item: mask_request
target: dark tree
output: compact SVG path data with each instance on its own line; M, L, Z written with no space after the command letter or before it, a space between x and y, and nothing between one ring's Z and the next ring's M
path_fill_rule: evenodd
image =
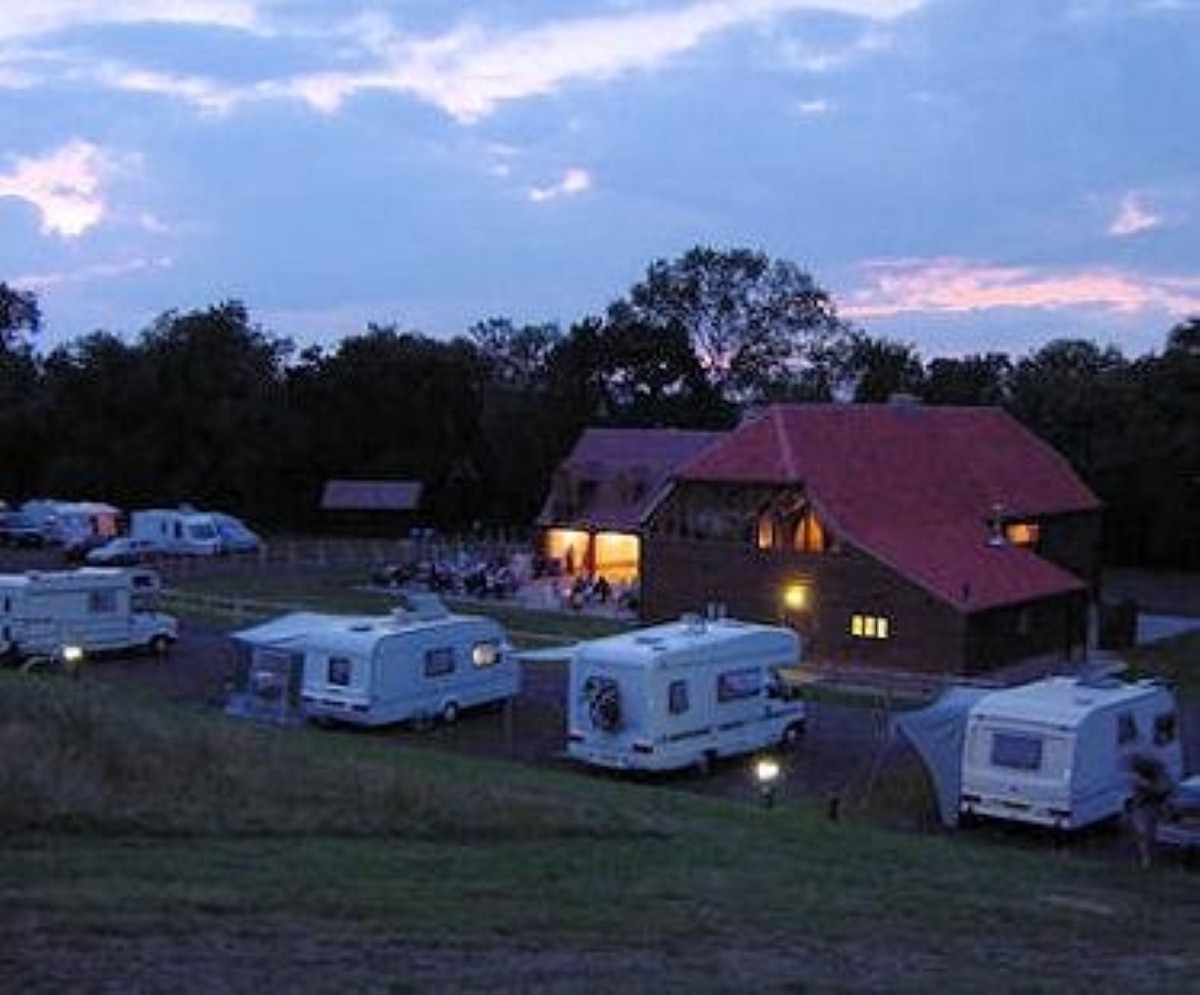
M550 355L563 338L558 326L553 324L516 326L507 318L492 317L471 327L467 335L480 352L486 366L489 381L495 384L516 388L538 388L543 378Z
M910 344L858 335L850 349L848 373L854 384L854 400L859 403L884 402L897 395L920 396L924 380L924 371L920 357L915 348Z
M720 250L697 246L675 260L654 262L628 296L610 306L606 319L610 327L639 329L647 336L660 335L672 350L678 337L685 336L708 382L725 401L741 405L795 395L801 384L817 385L816 389L831 390L837 376L832 364L851 341L850 328L838 319L831 299L809 275L790 262L770 260L764 253L744 249Z
M17 290L0 281L0 348L11 349L17 344L21 332L37 333L41 326L41 314L38 300L32 292Z
M999 353L973 354L960 358L936 358L927 365L922 396L926 403L937 405L986 406L1002 405L1007 400L1009 380L1013 367L1007 355Z

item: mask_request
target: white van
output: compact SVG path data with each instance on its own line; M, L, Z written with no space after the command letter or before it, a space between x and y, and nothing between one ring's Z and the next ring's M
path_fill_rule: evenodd
M301 673L300 706L306 718L370 726L436 718L454 722L463 709L508 700L518 695L520 680L519 666L505 630L491 618L450 614L436 597L413 598L412 607L381 616L346 616L299 613L236 634L235 639L252 647L247 669L247 683L286 696L288 673Z
M132 539L150 541L162 553L185 555L215 555L220 552L220 538L211 515L188 509L148 509L131 512L129 534Z
M141 648L164 654L179 634L176 618L156 611L160 583L157 574L147 569L88 568L73 570L0 575L0 652L21 659L37 656L56 656L68 647L76 647L88 654Z
M685 617L681 620L581 643L570 650L567 754L586 763L614 769L661 771L697 766L706 771L716 759L795 741L804 729L805 706L785 697L778 671L799 663L800 641L794 630L722 618Z
M1135 754L1156 758L1174 782L1182 776L1182 757L1176 700L1167 685L1151 680L1127 682L1111 675L1092 678L1054 677L981 695L968 710L962 749L960 815L1020 821L1062 829L1076 829L1120 814L1132 793L1131 760Z

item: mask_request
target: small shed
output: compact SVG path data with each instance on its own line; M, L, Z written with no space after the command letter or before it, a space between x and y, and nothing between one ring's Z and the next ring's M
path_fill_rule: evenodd
M408 480L388 480L330 479L324 485L320 507L328 522L336 531L356 535L393 535L406 531L414 525L420 508L422 486L420 482Z

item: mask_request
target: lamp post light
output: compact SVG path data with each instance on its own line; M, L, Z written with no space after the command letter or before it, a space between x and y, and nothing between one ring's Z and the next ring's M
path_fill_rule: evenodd
M760 804L765 808L771 808L774 804L776 788L781 771L779 762L772 757L762 757L755 762L754 769L754 776L758 787Z

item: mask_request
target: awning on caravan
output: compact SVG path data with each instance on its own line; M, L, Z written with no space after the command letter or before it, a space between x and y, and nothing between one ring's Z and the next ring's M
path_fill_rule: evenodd
M895 718L893 728L907 738L919 754L932 780L942 823L947 826L957 826L962 769L962 756L967 718L971 707L987 693L987 689L956 686L946 690L932 705L903 714Z
M273 645L306 635L323 624L327 624L327 616L309 612L291 612L262 623L230 633L231 638L240 642L256 645Z

